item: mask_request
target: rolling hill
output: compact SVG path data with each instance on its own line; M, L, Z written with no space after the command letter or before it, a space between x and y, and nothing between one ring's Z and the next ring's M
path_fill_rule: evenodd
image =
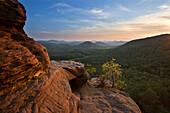
M168 34L163 34L165 35L160 35L146 38L142 39L134 40L127 43L114 49L110 49L108 52L109 56L112 57L116 58L120 64L127 68L132 66L137 68L140 70L142 69L146 71L154 74L163 75L170 75L170 35ZM162 73L160 72L160 68L164 68L162 71ZM153 70L147 70L148 68Z
M67 60L79 58L82 58L93 55L93 54L97 55L102 53L101 52L105 50L105 47L100 46L93 43L89 41L84 42L76 45L62 44L58 44L46 42L40 41L39 43L46 47L51 60Z

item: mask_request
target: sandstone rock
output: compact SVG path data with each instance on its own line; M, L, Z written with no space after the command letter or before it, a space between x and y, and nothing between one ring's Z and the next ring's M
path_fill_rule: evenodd
M15 92L16 91L27 84L29 84L32 77L37 76L48 68L50 62L46 48L42 46L27 36L23 30L23 28L25 24L26 16L24 7L16 0L1 0L0 3L0 96L5 95L10 92L11 93Z
M94 86L91 82L90 85L87 87L81 88L81 90L79 90L81 100L80 101L80 112L83 113L141 113L140 109L136 103L131 99L127 93L120 91L116 89L110 88L95 88L96 84L97 83L93 83L95 84Z
M25 24L26 16L26 12L24 6L21 4L16 0L0 0L0 15L1 27L1 31L2 29L3 31L2 26L5 27L9 28L4 30L8 30L12 28L16 28L20 30L22 30Z
M0 98L0 112L9 112L16 113L14 112L29 113L33 112L38 113L47 113L45 112L52 113L78 113L79 111L78 107L80 102L80 98L73 93L72 92L71 86L73 87L78 87L87 82L88 78L87 73L84 68L83 64L80 65L80 67L76 65L70 66L71 62L64 63L52 61L48 69L48 72L46 73L41 74L37 77L33 79L31 79L31 83L21 88L16 92L12 94L9 94ZM76 78L79 81L80 85L78 83L77 86L72 86L73 85L68 82ZM71 70L82 73L81 75L77 75L72 73L64 68L68 68ZM83 81L80 76L84 76L84 77Z

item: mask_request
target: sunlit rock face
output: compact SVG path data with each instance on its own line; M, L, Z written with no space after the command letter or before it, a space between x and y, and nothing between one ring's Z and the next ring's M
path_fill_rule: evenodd
M16 0L0 0L0 95L5 95L10 92L14 92L19 88L25 85L30 81L32 77L37 76L41 73L43 73L48 67L50 62L46 48L42 46L26 35L23 29L23 28L25 24L26 16L26 12L23 6Z
M108 88L98 87L98 86L100 83L98 78L92 78L90 82L88 82L88 86L86 87L81 88L81 89L79 92L81 100L80 101L80 112L83 113L141 113L141 111L137 104L136 104L126 92L117 90L118 89L112 88Z
M89 75L86 71L83 64L70 62L59 62L51 61L51 63L48 69L47 73L43 73L41 74L37 77L31 79L29 84L27 84L16 91L16 92L8 94L4 96L1 96L0 101L0 112L9 112L14 113L18 112L25 113L73 113L78 113L79 109L80 97L73 93L72 89L72 87L77 90L74 91L80 90L80 87L83 87L86 83L89 77ZM76 79L77 83L77 87L71 84L68 82L74 79Z
M10 27L8 29L11 29L12 27L22 30L23 26L24 28L26 17L26 12L24 6L20 4L17 0L0 0L0 15L1 15L0 17L1 25L8 27ZM7 29L3 29L6 30L7 30Z
M63 61L59 62L53 61L50 62L46 48L42 46L26 35L23 29L25 24L26 16L26 12L23 6L16 0L0 0L0 113L66 113L103 113L101 112L110 113L114 112L121 113L125 112L130 113L140 113L140 109L136 104L126 93L113 89L96 88L92 83L88 81L89 75L85 69L83 64L71 61Z

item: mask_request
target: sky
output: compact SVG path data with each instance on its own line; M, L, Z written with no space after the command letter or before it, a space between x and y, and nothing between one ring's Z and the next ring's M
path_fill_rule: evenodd
M89 41L93 40L100 41L126 41L157 35L159 34L170 33L170 0L18 0L25 6L27 13L27 19L26 24L24 28L28 35L36 40L54 40L77 41L85 41L89 40Z

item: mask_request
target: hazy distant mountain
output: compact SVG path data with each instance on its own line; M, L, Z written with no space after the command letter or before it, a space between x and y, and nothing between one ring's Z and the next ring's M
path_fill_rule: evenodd
M76 48L89 49L100 49L105 48L105 47L98 45L89 41L86 41L82 43L74 46Z
M38 40L37 42L41 43L42 42L50 43L59 44L63 44L76 45L82 43L84 41L65 41L51 40Z
M99 41L95 42L96 45L103 46L105 47L110 46L109 44Z
M97 45L89 41L86 41L78 45L80 46L89 47L95 46Z
M105 43L106 43L113 46L119 46L124 44L128 41L105 41Z
M122 45L126 43L126 41L94 41L90 43L92 43L94 42L94 44L105 47L109 48L114 47L116 47ZM64 44L73 45L77 45L83 43L83 41L67 41L59 40L61 41L57 40L38 40L37 42L41 43L42 42L50 43L59 44ZM84 41L86 42L90 42L91 41Z

